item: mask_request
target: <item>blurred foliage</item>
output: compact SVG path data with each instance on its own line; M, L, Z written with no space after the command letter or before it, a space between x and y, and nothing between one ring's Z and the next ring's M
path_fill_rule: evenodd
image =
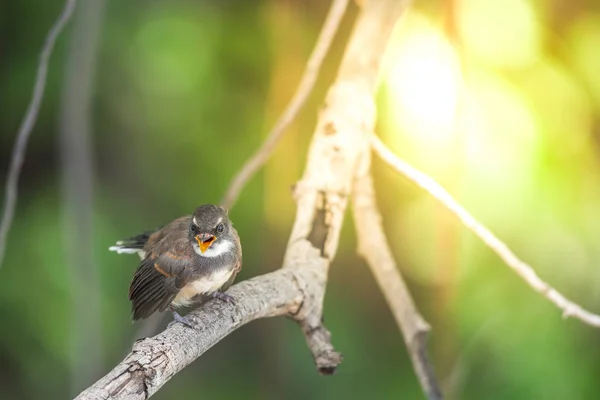
M379 133L399 155L438 179L475 215L502 238L547 281L584 306L597 310L600 297L600 155L600 7L596 1L451 0L417 2L398 26L388 53L379 97ZM95 362L104 373L128 352L140 326L130 324L127 290L137 259L107 252L112 242L190 212L198 204L219 201L234 173L260 143L294 91L327 9L329 2L280 0L109 1L99 50L92 118L95 159L93 257L101 278L97 285L102 307L102 339L103 357ZM375 172L386 228L402 271L423 314L432 325L431 355L449 398L574 399L593 398L599 390L600 332L573 320L563 320L558 310L532 291L490 251L430 197L375 161ZM171 380L157 395L157 399L202 397L271 399L422 398L401 337L368 270L356 254L352 221L347 222L332 270L324 316L345 362L334 377L318 376L300 332L292 322L282 318L256 322L237 331ZM20 200L0 280L0 398L68 398L93 382L72 382L73 303L73 299L65 258L57 139L59 103L69 32L60 39L51 64L46 99L29 147L20 186ZM245 263L240 280L279 268L295 209L289 189L301 174L317 110L340 57L357 9L353 3L313 96L265 169L248 185L231 215L242 237ZM8 1L0 4L0 109L0 172L5 176L12 144L30 95L39 49L63 2L31 1Z

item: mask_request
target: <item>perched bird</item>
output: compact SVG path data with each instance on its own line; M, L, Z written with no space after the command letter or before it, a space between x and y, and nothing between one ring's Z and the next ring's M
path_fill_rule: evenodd
M225 209L216 205L206 204L197 208L193 214L181 217L154 231L150 231L118 242L108 249L120 253L138 253L142 259L130 285L129 298L132 303L133 320L144 319L156 312L168 309L173 313L174 321L193 327L190 321L175 311L177 307L188 306L212 296L230 302L234 299L224 292L233 282L242 265L242 251L239 237L230 220Z

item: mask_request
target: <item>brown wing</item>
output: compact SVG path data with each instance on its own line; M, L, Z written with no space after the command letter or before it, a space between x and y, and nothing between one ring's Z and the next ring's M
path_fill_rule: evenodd
M160 244L165 237L171 235L176 232L187 232L191 219L191 215L187 215L176 219L156 231L149 236L145 244L144 249L147 253L151 250L157 245Z
M132 303L133 320L146 318L158 311L164 311L174 299L178 293L190 280L192 273L192 258L189 254L170 251L161 254L155 250L148 255L140 264L130 285L129 298Z

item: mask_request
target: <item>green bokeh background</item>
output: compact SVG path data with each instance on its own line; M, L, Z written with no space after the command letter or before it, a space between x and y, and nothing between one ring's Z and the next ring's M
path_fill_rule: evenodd
M114 241L190 212L198 204L220 201L233 174L261 142L294 91L329 5L317 0L157 0L108 1L102 25L92 103L93 153L93 252L83 269L96 268L97 281L89 283L89 291L76 299L67 262L58 142L60 101L70 30L60 37L50 67L46 97L30 143L20 183L19 203L0 277L0 399L56 399L74 397L122 359L141 330L139 324L131 325L127 290L137 259L106 251ZM600 4L595 0L565 2L468 0L459 2L417 1L395 38L422 22L455 43L474 105L485 123L447 136L422 136L402 123L404 113L386 74L378 97L380 134L400 156L439 179L463 204L560 291L589 309L600 311L600 78ZM488 249L429 196L375 161L375 177L386 230L399 264L422 313L431 324L430 355L449 399L594 399L600 390L600 333L576 320L562 319L558 310L529 288ZM331 271L324 316L335 343L346 359L333 377L318 376L300 331L291 320L281 318L254 322L233 333L165 385L154 398L345 399L423 398L400 334L368 269L357 256L352 222L348 218ZM289 188L299 179L321 99L334 73L358 7L352 2L313 95L266 168L249 183L231 214L244 245L244 266L240 280L279 268L295 211ZM63 5L60 1L8 1L0 3L0 171L5 178L14 138L30 96L39 50L48 29ZM97 339L88 343L73 327L75 304L86 303L87 295L100 300L100 313L83 317L98 326ZM93 373L82 378L76 366L83 359ZM438 97L436 87L419 90L420 96ZM75 342L85 342L90 354L74 350Z

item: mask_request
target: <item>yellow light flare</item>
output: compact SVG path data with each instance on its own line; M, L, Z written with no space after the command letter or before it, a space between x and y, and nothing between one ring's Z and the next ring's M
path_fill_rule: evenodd
M578 20L570 25L568 39L568 47L572 63L586 85L589 92L592 96L596 103L596 106L600 109L600 70L600 13L582 13Z
M451 137L455 129L455 119L463 85L460 61L454 49L437 27L430 23L423 17L413 13L391 44L388 57L388 69L385 79L390 97L389 112L398 131L427 142L444 142Z
M543 37L535 4L531 1L525 0L505 0L501 1L483 0L461 0L457 5L457 21L462 43L471 56L489 65L504 68L521 68L533 65L542 53Z

